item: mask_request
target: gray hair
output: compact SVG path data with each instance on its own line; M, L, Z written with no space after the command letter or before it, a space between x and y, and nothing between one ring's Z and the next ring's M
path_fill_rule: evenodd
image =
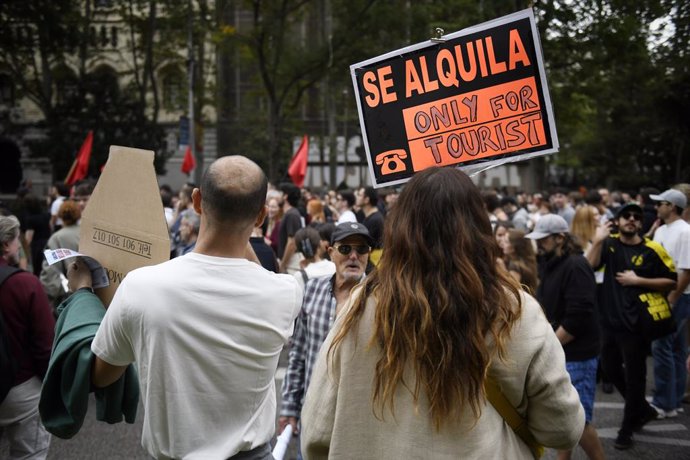
M0 216L0 246L11 242L19 235L20 228L20 224L18 219L15 216L12 215L8 216Z
M200 228L200 216L193 210L189 209L182 212L182 219L187 220L192 227L195 233L198 235Z

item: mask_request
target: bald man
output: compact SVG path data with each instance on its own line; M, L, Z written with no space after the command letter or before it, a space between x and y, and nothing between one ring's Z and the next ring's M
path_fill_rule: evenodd
M154 458L214 458L271 459L270 441L275 429L275 374L280 352L292 333L294 321L301 306L302 292L293 276L272 273L245 258L246 246L253 228L261 225L265 217L266 176L255 163L242 156L229 156L215 160L205 173L201 186L192 192L193 207L200 216L200 228L196 246L192 252L164 263L131 271L119 287L92 343L93 354L92 383L97 387L104 387L115 381L130 363L136 363L145 410L142 445ZM85 267L78 263L71 266L69 279L73 289L89 288L90 277Z

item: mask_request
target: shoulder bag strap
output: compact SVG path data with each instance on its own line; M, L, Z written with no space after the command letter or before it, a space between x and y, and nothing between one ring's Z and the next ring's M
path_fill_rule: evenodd
M530 431L526 421L517 411L502 392L498 384L492 379L487 376L484 383L486 394L488 400L505 420L506 422L530 449L533 454L535 459L539 459L544 453L544 447L538 443Z

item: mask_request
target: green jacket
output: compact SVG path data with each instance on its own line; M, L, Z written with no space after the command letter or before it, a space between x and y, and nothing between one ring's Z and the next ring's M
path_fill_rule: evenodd
M56 436L66 439L73 437L82 426L88 408L89 392L94 391L96 398L97 420L109 423L120 423L123 417L127 423L134 423L139 399L139 389L137 373L131 364L119 380L105 388L99 389L92 388L90 379L93 355L90 348L92 341L105 314L105 309L97 296L87 290L79 290L69 297L58 308L59 316L56 325L55 339L47 373L43 383L39 405L39 411L44 425L49 432Z

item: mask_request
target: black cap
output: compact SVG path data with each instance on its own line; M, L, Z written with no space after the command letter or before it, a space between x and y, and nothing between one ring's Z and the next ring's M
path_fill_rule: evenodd
M345 222L337 225L331 236L330 244L332 245L337 242L342 240L350 236L357 235L364 237L366 240L368 245L373 245L373 240L366 226L360 223L352 222Z
M643 213L643 210L640 205L634 202L630 202L621 206L621 207L617 209L616 214L616 218L619 218L624 212L633 210L636 211L641 214Z

